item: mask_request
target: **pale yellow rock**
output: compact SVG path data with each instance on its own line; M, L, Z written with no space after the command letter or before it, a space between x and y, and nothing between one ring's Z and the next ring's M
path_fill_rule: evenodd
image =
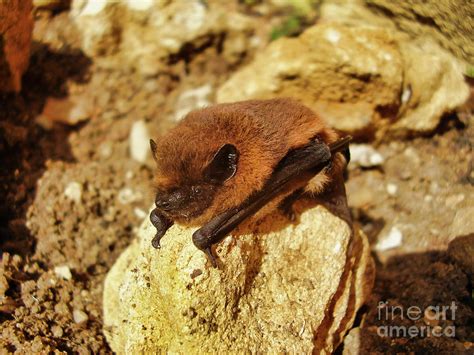
M217 102L229 102L250 99L281 97L292 97L298 99L318 113L332 126L342 131L365 138L386 138L387 134L400 136L434 131L444 114L454 111L465 102L469 94L469 88L463 77L463 67L452 55L428 38L414 39L389 27L351 23L321 21L296 38L282 38L272 43L246 67L237 72L217 90Z
M474 27L468 18L474 13L474 2L462 0L405 0L401 1L385 0L324 0L319 8L320 12L320 21L332 21L355 24L371 24L406 33L415 38L428 37L435 40L461 60L474 66L474 45L472 41L474 34Z
M474 44L472 40L474 37L474 27L472 21L474 14L474 2L462 0L405 0L401 1L385 0L365 0L372 10L380 15L381 12L390 13L389 19L399 28L415 37L425 36L429 36L436 40L444 47L448 49L459 58L461 58L474 65Z
M236 60L251 47L250 38L256 22L250 17L237 12L228 11L220 1L181 0L169 1L132 0L124 1L88 0L73 0L70 14L71 18L81 30L83 51L90 56L108 58L117 55L124 65L135 69L143 75L154 75L167 68L169 57L178 54L184 47L197 48L208 45L213 41L217 46L218 38L222 38L222 46L223 54L229 61Z
M403 79L403 62L395 38L392 33L381 28L365 26L349 26L338 24L327 23L311 27L297 38L283 38L271 43L265 50L258 55L252 63L235 74L218 89L217 102L230 102L253 98L294 97L321 114L334 127L354 134L360 131L372 131L374 123L382 117L379 107L388 107L399 101Z
M400 119L389 128L392 133L402 135L411 131L426 133L435 130L443 114L451 112L465 103L469 96L470 90L464 80L462 67L451 54L443 49L433 41L426 39L409 41L400 43L400 48L404 62L404 91L402 95L402 107L399 113Z
M330 354L343 339L343 334L351 326L357 310L366 298L373 279L368 245L364 235L357 233L354 239L348 225L319 205L302 213L299 223L290 226L280 215L269 215L260 223L225 239L217 248L220 261L219 269L211 268L203 253L195 248L191 241L192 229L175 226L167 232L159 252L150 246L155 230L146 220L141 228L138 239L123 253L106 278L104 293L104 329L108 342L116 353L151 353L159 351L186 353L211 352L284 352L309 352L315 349ZM315 345L314 334L325 334L324 339ZM351 240L354 247L348 248Z

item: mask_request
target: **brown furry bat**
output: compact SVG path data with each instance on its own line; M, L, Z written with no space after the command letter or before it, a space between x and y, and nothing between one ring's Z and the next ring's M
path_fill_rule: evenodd
M218 105L190 112L183 120L156 143L150 140L152 152L157 164L155 208L149 217L158 231L152 243L155 248L159 248L161 239L173 222L189 225L204 225L192 235L194 244L206 253L214 266L216 261L211 252L211 246L221 240L242 221L251 218L258 218L278 206L292 221L294 217L291 206L293 201L303 193L315 196L321 194L334 180L338 181L349 158L348 143L350 138L339 139L337 133L330 128L310 109L291 99L274 99L270 100L254 100Z

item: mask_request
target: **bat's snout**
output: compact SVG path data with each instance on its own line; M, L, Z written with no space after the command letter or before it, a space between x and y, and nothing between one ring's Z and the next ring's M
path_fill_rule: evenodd
M165 211L169 211L179 209L183 207L187 200L185 195L179 191L177 191L167 194L161 194L156 196L155 203L156 207L161 210Z
M162 210L168 210L170 207L170 202L166 200L163 200L159 199L161 200L156 200L155 203L156 207Z
M186 221L197 216L203 212L210 204L212 202L214 185L196 184L186 185L167 190L163 189L158 189L156 194L155 201L156 209L164 213L167 217L177 221Z

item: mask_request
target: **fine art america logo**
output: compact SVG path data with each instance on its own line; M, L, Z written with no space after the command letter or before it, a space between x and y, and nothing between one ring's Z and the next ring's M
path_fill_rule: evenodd
M384 323L388 323L395 320L412 320L415 324L408 326L387 324L389 325L381 325L377 327L377 334L381 337L403 338L424 337L455 337L455 327L451 322L442 322L445 321L454 321L456 316L456 311L457 307L454 301L450 305L438 306L428 306L424 308L416 306L411 306L405 309L403 306L393 306L388 304L388 302L379 302L378 307L378 320ZM441 326L447 323L451 323L450 325Z

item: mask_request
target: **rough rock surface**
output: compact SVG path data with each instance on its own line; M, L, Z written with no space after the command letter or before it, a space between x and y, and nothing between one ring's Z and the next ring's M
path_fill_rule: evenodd
M28 67L30 51L30 47L33 25L33 18L31 12L32 8L32 4L31 0L0 0L0 91L20 91L21 87L21 77L23 73Z
M381 27L333 23L320 23L310 28L297 38L283 38L272 43L249 65L238 72L219 88L217 95L217 102L226 102L254 98L266 98L278 96L296 97L322 115L330 124L339 129L357 135L382 137L387 131L398 136L418 132L428 132L436 128L442 115L463 104L468 97L469 89L463 78L461 65L448 53L432 41L409 41L408 36Z
M319 8L322 21L333 21L356 24L371 24L397 31L401 30L414 38L429 37L435 40L445 48L449 50L459 59L472 65L474 58L474 46L471 39L474 35L474 28L471 21L466 20L466 16L474 14L474 2L461 0L413 0L401 1L379 0L347 0L342 2L338 0L324 0Z
M225 58L236 61L249 47L253 21L245 15L226 11L218 1L205 2L197 0L163 1L142 1L132 0L121 2L110 2L103 0L76 0L72 2L71 18L82 31L82 49L90 56L107 56L119 54L125 65L134 68L144 75L153 75L165 69L172 56L180 53L191 58L193 50L220 42Z
M400 29L415 36L426 35L430 35L442 44L442 46L452 51L456 56L474 64L474 44L472 40L474 37L474 27L472 23L472 17L474 13L474 5L473 1L455 0L412 0L395 2L387 0L366 0L367 5L378 14L383 13L389 15L390 20L394 22ZM468 13L471 17L471 21L467 19Z
M148 221L143 224L138 239L123 253L107 276L104 292L104 331L113 350L118 353L155 352L159 350L178 352L258 351L279 352L283 351L306 352L316 349L329 353L335 349L353 323L355 314L370 292L373 280L373 269L367 241L363 234L355 233L354 239L347 224L320 206L303 212L299 224L289 226L285 219L278 215L267 216L261 223L236 232L240 236L227 238L216 248L220 261L219 270L210 267L204 255L195 248L191 241L192 230L174 225L165 237L160 251L153 249L150 244L155 231Z
M464 81L462 68L451 54L443 50L433 41L422 39L413 41L399 42L404 62L404 78L402 98L402 106L399 112L399 119L390 129L395 133L403 134L407 132L430 132L437 127L443 114L451 112L465 103L469 96L469 87Z

